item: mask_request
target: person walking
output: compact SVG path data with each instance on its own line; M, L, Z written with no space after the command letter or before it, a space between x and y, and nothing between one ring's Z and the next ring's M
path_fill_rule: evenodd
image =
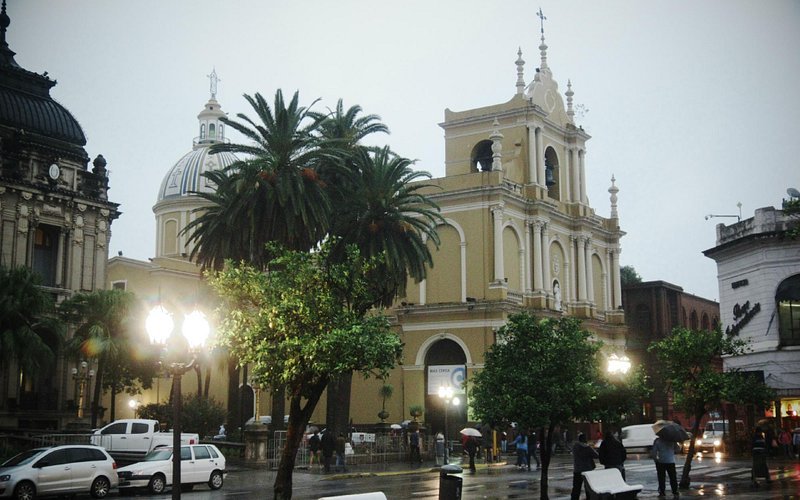
M417 465L422 462L420 452L420 439L419 430L415 430L410 433L409 438L409 445L410 449L409 458L411 465Z
M318 431L315 429L312 435L309 439L308 445L309 451L309 470L311 470L316 459L318 467L321 467L320 453L321 441Z
M594 459L599 457L597 452L588 445L586 435L580 432L577 440L573 445L572 449L573 461L573 485L571 493L571 500L577 500L580 498L581 490L584 484L583 472L587 472L595 469ZM587 500L590 496L588 482L585 487Z
M789 433L784 428L779 431L778 441L783 451L785 458L793 458L792 447L792 439Z
M752 485L756 487L760 486L756 479L759 477L764 477L766 483L770 485L771 481L767 460L768 451L764 433L758 426L755 430L752 442Z
M333 435L333 431L329 429L323 431L321 439L321 448L324 470L325 473L330 473L331 461L335 451L336 445L336 440Z
M343 433L339 433L335 443L336 461L336 468L337 472L346 472L346 464L345 455L346 441Z
M482 439L482 445L485 456L485 461L487 464L494 461L494 435L492 426L489 424L485 424L481 427Z
M527 463L527 470L530 471L531 469L531 457L537 462L536 469L537 471L540 467L540 463L538 455L538 445L537 434L535 430L531 430L528 435L528 440Z
M800 428L796 428L792 433L793 454L798 456L800 459Z
M658 493L659 497L665 497L665 475L669 475L670 485L673 496L676 500L679 496L675 462L675 453L680 450L677 443L658 437L654 441L651 453L652 457L655 461L658 483Z
M441 431L436 434L435 439L435 451L436 465L446 465L445 460L445 439L443 434Z
M627 453L625 448L622 443L618 440L610 430L606 430L598 450L599 461L606 469L615 468L619 470L624 481L626 478L624 463L627 457Z
M469 467L470 471L474 474L476 472L475 457L479 447L479 445L476 437L472 436L467 436L464 445L464 449L467 453L469 457Z
M527 459L528 442L527 435L521 428L514 440L511 444L516 446L517 457L517 461L516 465L518 469L523 470L528 466Z

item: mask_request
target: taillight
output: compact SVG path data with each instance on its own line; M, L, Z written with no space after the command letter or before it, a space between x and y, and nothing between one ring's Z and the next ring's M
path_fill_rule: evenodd
M115 470L117 469L117 463L114 461L112 461L112 469Z
M189 444L195 444L195 440L192 438L188 441L190 441Z

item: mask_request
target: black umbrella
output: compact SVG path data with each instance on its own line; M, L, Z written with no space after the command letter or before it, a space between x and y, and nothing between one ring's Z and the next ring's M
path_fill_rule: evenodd
M660 420L653 424L652 428L656 435L666 440L674 442L681 442L689 439L689 435L681 426L674 422L664 420Z

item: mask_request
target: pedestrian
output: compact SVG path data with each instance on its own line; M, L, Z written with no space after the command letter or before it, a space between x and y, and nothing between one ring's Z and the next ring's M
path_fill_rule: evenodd
M535 430L531 430L528 435L528 440L527 463L527 470L530 471L531 469L531 457L537 462L536 469L537 471L540 467L540 463L538 455L538 445L537 434Z
M606 469L615 468L619 470L623 479L626 479L624 463L627 457L627 453L625 448L622 443L618 440L610 430L606 430L598 450L599 461Z
M469 457L469 468L472 473L476 473L475 457L478 450L479 446L477 439L473 436L467 436L466 440L464 444L464 449L467 453Z
M770 484L771 480L767 462L767 457L768 451L764 433L758 426L755 430L752 442L752 484L755 488L759 486L757 479L759 477L764 477L766 483Z
M308 445L309 451L309 470L313 466L315 459L319 468L321 464L319 453L320 453L321 441L318 431L315 428L312 435L309 439Z
M594 458L598 458L598 454L593 448L588 445L586 436L579 432L577 441L573 445L572 450L574 471L573 469L573 485L571 493L571 500L579 500L584 480L582 473L596 469L595 468ZM587 499L590 498L590 493L588 483L586 483L585 487Z
M800 457L800 428L795 428L792 434L793 453L799 457Z
M421 461L420 448L420 439L419 430L415 430L410 433L409 438L409 442L410 450L409 459L411 464L420 464L422 460Z
M679 451L679 445L675 442L666 440L658 436L654 442L651 452L651 456L655 461L658 483L658 491L659 497L665 497L665 475L669 474L670 485L673 496L676 500L679 496L675 462L675 453Z
M336 445L336 439L334 438L332 430L327 429L323 431L321 439L321 448L324 470L325 473L330 473L331 461L335 451Z
M785 429L781 429L779 432L778 441L783 451L784 456L787 458L793 458L792 447L792 439L789 433Z
M527 467L527 456L528 442L527 435L524 430L520 429L514 440L511 444L516 446L517 457L517 461L516 465L518 469L523 470Z
M507 453L507 432L503 431L501 434L501 441L500 439L501 447L501 451L503 454Z
M337 472L346 472L346 464L345 455L346 441L343 433L339 433L335 443L336 461L336 468Z
M225 440L226 438L226 431L224 423L222 423L219 428L218 430L218 434L214 436L213 435L213 440Z
M494 435L492 426L489 424L485 424L481 427L482 439L482 445L485 456L485 461L487 464L494 461Z

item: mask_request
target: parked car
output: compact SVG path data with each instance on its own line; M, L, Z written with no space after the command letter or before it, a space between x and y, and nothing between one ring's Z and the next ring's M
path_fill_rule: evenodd
M117 465L113 458L101 447L89 445L64 445L60 446L33 449L20 453L0 465L0 498L32 499L42 495L58 495L88 493L95 498L105 498L111 489L118 486Z
M739 434L743 434L745 429L743 420L737 420L733 423L734 429L730 428L731 423L728 421L716 420L706 422L702 436L696 443L697 450L705 453L710 452L715 452L721 450L722 445L728 432L733 432L733 435Z
M173 447L161 447L147 454L142 461L128 466L122 467L118 470L120 494L128 493L135 489L146 488L151 494L162 494L166 487L173 485L172 466ZM181 488L189 489L196 484L207 484L213 490L219 489L223 486L224 478L226 474L226 460L224 456L216 446L209 444L198 444L181 447Z
M100 429L96 430L91 437L91 443L105 448L115 459L132 461L141 460L148 452L162 446L171 446L173 442L172 431L162 432L158 421L147 419L121 419L113 422ZM199 435L194 433L181 433L181 444L194 444L199 443Z

